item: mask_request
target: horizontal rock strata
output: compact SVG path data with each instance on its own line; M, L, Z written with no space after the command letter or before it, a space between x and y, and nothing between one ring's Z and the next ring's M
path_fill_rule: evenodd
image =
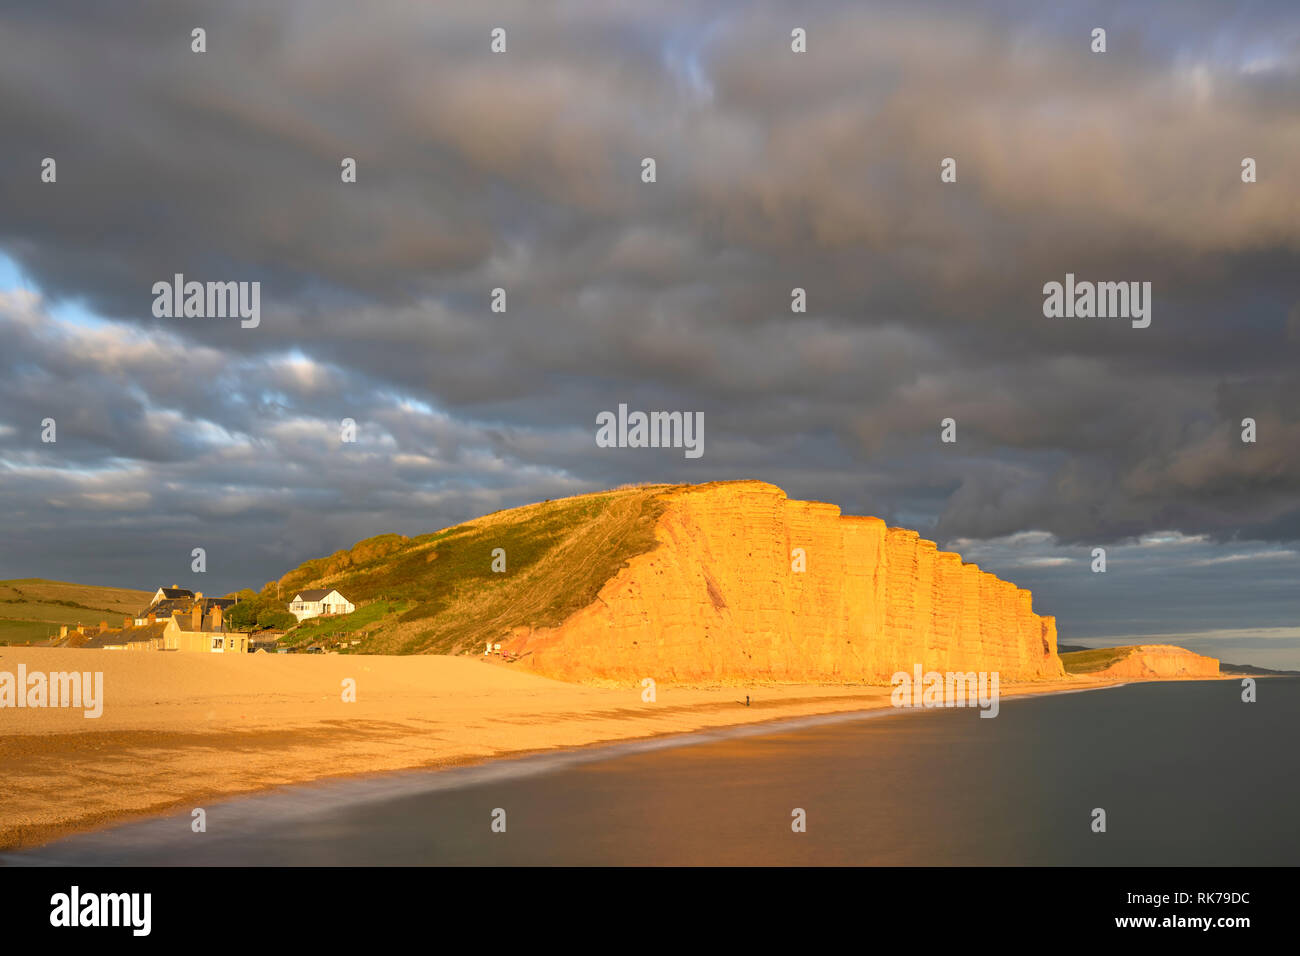
M780 488L760 482L728 482L667 492L667 506L657 525L658 548L636 557L603 587L596 601L554 628L516 633L503 645L538 672L563 679L690 682L742 680L880 682L919 663L924 670L999 671L1002 681L1062 677L1054 619L1033 613L1031 593L979 569L906 529L888 527L879 518L843 516L835 505L789 500ZM807 569L794 569L801 548Z

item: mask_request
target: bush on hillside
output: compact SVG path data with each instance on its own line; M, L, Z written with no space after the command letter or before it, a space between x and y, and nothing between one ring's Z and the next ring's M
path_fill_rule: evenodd
M252 629L257 621L258 614L261 609L256 601L245 600L241 597L239 601L227 609L224 616L225 621L234 629L243 630Z
M259 628L266 629L270 628L277 629L286 629L293 626L296 622L295 616L287 611L274 608L265 608L258 613L256 623Z

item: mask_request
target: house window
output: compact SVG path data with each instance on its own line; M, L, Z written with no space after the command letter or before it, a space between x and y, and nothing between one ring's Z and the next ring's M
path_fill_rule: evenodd
M212 648L215 652L217 650L222 650L223 646L223 642L222 638L218 637L213 639Z

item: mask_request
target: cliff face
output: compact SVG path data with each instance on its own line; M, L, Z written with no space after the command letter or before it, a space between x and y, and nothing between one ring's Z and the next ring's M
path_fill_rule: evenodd
M1104 678L1216 678L1220 676L1219 661L1172 645L1140 645L1132 648L1130 653L1125 658L1089 675Z
M876 517L844 517L834 505L789 500L780 488L760 482L733 482L671 491L655 530L658 548L635 557L600 590L597 600L552 629L522 630L502 644L507 651L524 654L532 669L558 678L679 681L773 680L784 681L888 681L892 674L920 663L925 670L999 671L1002 681L1062 676L1054 619L1033 614L1031 593L979 570L906 529L888 528ZM794 549L803 549L807 570L792 569Z

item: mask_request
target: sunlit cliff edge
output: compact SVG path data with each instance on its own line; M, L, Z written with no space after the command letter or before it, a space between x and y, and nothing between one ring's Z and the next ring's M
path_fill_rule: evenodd
M1220 663L1217 659L1201 655L1173 645L1153 644L1097 649L1062 654L1061 658L1068 673L1103 679L1161 679L1184 678L1216 678L1220 676Z
M887 682L893 673L921 664L925 670L998 671L1003 681L1057 678L1065 674L1056 649L1056 619L1033 612L1031 592L984 571L907 529L889 527L879 518L842 515L835 504L790 500L779 487L754 480L667 488L657 495L664 506L653 528L657 547L635 556L600 588L595 600L553 627L517 627L502 647L538 673L569 680L591 679L692 681L765 680L774 681Z

